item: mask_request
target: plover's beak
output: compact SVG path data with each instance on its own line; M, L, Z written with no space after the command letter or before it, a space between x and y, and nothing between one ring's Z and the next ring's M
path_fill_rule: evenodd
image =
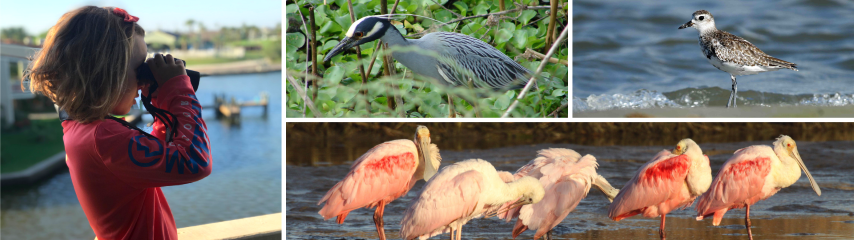
M688 21L688 22L680 26L678 29L683 29L688 27L692 27L693 26L693 22L692 21Z

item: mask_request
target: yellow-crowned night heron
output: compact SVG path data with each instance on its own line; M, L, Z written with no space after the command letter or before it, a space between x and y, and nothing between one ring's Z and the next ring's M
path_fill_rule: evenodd
M434 51L440 59L414 51L400 51L392 52L393 58L408 68L413 72L436 80L441 83L452 86L461 86L488 87L498 90L505 90L522 88L527 82L531 72L492 46L476 38L463 34L448 32L436 32L427 34L419 39L406 39L401 34L386 18L377 16L367 16L358 20L351 25L344 38L326 55L324 62L329 61L332 57L349 48L379 39L391 46L416 46L423 51Z

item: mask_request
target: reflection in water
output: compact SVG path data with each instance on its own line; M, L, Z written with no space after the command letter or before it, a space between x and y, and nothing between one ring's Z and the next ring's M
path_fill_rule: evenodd
M800 155L822 189L822 196L816 196L805 177L771 197L751 207L752 230L757 239L778 239L787 237L810 236L834 239L854 237L854 175L850 174L854 169L854 141L838 141L851 136L850 124L801 123L795 124L741 123L726 124L718 123L487 123L429 123L433 142L440 146L443 166L467 159L482 158L492 163L499 170L514 171L535 157L537 150L554 147L571 148L582 154L594 154L600 165L597 171L618 188L625 184L636 170L662 148L671 148L680 139L687 136L694 138L709 157L714 175L735 150L757 144L770 145L780 133L785 132L797 141ZM353 160L378 143L399 138L410 138L417 123L287 123L286 210L286 238L291 239L375 239L376 235L371 210L361 209L351 212L341 226L333 220L324 221L319 215L317 201L338 181L346 175ZM555 230L556 238L607 239L658 239L659 220L635 217L616 222L607 218L608 200L595 188ZM670 213L666 228L671 239L716 239L747 236L743 226L744 210L731 210L725 216L721 227L713 227L710 220L698 222L693 219L696 210L690 208ZM493 218L472 220L463 230L463 239L510 239L514 222L508 223ZM408 205L423 187L424 182L417 182L409 193L385 206L386 236L397 236L401 219ZM530 231L519 237L526 240L534 235ZM652 135L653 131L668 133ZM448 236L440 235L437 240Z

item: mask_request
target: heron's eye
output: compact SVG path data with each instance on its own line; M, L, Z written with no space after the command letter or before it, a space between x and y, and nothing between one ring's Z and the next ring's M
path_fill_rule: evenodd
M361 32L356 32L355 35L355 37L363 37L363 33Z
M699 15L698 20L702 20L700 21L704 20L704 16L700 16Z

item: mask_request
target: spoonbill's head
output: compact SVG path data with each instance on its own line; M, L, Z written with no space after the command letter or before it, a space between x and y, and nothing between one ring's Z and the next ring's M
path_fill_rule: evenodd
M805 174L810 182L811 186L816 193L820 196L821 194L821 190L808 170L799 154L796 143L792 138L786 135L781 135L774 143L775 150L778 149L784 149L784 154L787 156L779 156L783 161L785 157L786 158L792 159L797 162L798 165Z
M359 45L379 39L385 34L387 29L392 26L391 22L385 18L374 16L367 16L358 20L352 24L346 33L344 38L331 50L327 54L324 59L324 62L326 62L336 55L346 50Z
M529 176L525 176L515 181L517 181L527 190L522 193L520 200L522 205L531 204L537 203L543 199L545 194L544 188L540 182L535 178Z
M686 138L678 142L674 149L672 150L672 154L679 155L686 154L690 152L693 153L698 153L702 155L702 151L698 145L691 139L690 138Z
M696 29L701 32L706 32L704 31L715 29L715 24L713 16L708 11L704 10L698 10L692 14L692 19L686 23L680 26L679 29L683 29L688 27L692 27Z
M438 152L433 152L439 150L434 148L436 147L431 146L431 139L429 129L425 126L419 125L416 130L415 138L414 141L418 150L419 154L419 159L424 167L424 172L423 179L426 181L430 179L438 170L441 160L438 156Z

